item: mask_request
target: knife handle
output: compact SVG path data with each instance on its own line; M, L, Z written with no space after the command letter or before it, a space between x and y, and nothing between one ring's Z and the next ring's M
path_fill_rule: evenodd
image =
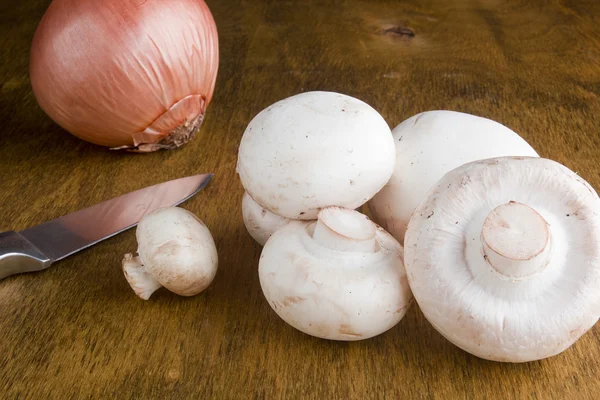
M28 272L38 271L49 267L52 262L49 258L44 255L32 244L24 237L14 231L0 233L0 280L12 275Z

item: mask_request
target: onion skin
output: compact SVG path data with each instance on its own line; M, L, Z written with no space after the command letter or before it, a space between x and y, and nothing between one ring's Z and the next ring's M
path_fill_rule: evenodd
M144 151L174 148L186 143L198 128L213 94L219 65L218 35L215 22L204 0L53 0L36 30L31 49L30 72L33 91L41 107L53 120L70 133L84 140L103 146Z

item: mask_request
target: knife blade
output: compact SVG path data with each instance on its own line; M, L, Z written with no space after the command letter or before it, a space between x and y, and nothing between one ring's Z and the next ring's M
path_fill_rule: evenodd
M212 178L214 174L201 174L182 178L165 182L129 193L18 232L12 231L0 233L0 280L9 276L25 272L38 271L47 268L53 263L135 226L143 216L163 207L178 205L193 196L206 186Z

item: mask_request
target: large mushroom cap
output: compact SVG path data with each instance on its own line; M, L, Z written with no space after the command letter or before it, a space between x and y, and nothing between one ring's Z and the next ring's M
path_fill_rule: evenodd
M566 167L547 159L506 157L473 162L460 167L445 175L416 210L410 222L405 239L405 260L410 286L423 313L436 329L457 346L480 357L497 361L524 362L553 356L567 349L599 319L600 311L600 200L590 185Z
M402 247L393 237L357 211L330 206L321 211L316 222L293 221L274 233L267 242L261 255L259 266L259 278L264 295L275 312L286 322L302 332L325 339L351 341L366 339L385 332L397 324L404 316L412 300L402 260Z
M395 150L390 129L381 115L369 105L355 98L343 94L328 92L307 92L284 99L270 106L258 114L249 124L240 142L237 169L243 186L255 201L270 212L287 218L308 220L316 219L318 211L325 207L334 205L354 209L371 199L388 181L393 171L395 160Z
M444 174L466 163L478 160L506 156L538 156L534 149L516 133L507 127L495 121L477 116L453 111L439 110L420 113L406 120L392 130L396 148L396 163L394 172L388 183L368 204L375 221L402 243L407 226L413 212L429 191Z

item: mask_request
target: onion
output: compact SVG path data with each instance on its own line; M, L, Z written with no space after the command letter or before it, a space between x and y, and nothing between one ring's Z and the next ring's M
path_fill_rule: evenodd
M31 48L30 71L33 91L41 107L53 120L70 133L86 141L104 146L143 152L174 148L186 143L199 128L213 93L219 64L218 37L216 25L208 7L203 0L53 0L36 31Z

